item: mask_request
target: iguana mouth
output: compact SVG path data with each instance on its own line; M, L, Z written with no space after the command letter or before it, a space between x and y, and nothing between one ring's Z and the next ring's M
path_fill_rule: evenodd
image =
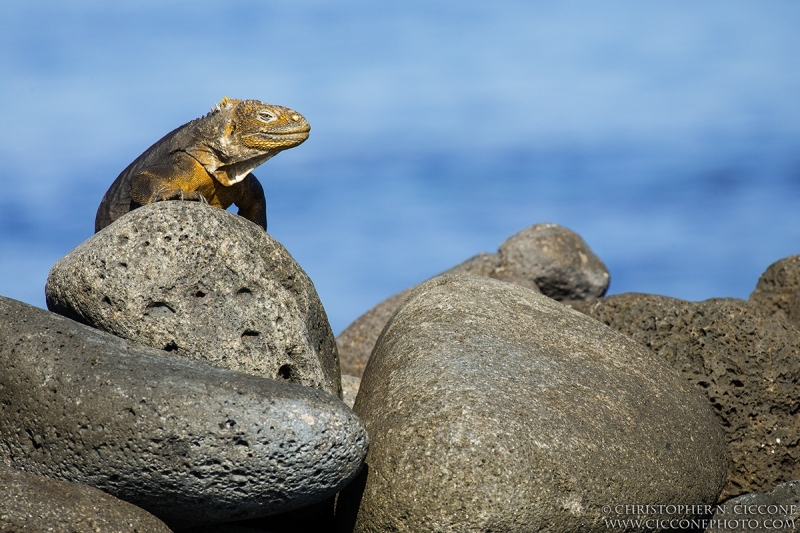
M293 147L298 145L305 141L309 136L308 130L304 131L297 131L282 133L256 133L247 135L242 137L243 144L251 148L262 150L281 150Z
M298 140L302 141L307 139L309 136L309 131L298 131L300 132L280 133L264 133L253 135L253 137L262 138L268 140L274 140L278 141L283 140Z

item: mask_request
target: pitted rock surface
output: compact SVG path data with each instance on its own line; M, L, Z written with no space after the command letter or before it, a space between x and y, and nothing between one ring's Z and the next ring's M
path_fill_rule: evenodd
M750 303L757 307L767 314L790 320L796 324L800 324L800 255L793 255L778 261L769 266L759 279L756 288L749 298Z
M517 233L502 243L498 251L498 267L492 272L491 277L531 288L536 287L542 294L557 300L587 300L600 297L604 295L610 283L610 276L606 267L579 235L557 224L545 223L532 226Z
M508 532L547 531L558 532L595 531L607 533L602 507L610 502L636 502L640 504L713 504L723 486L728 461L723 434L705 399L676 372L636 342L552 300L523 287L479 277L447 275L433 279L415 290L387 325L365 370L355 405L372 438L364 472L338 497L337 518L357 532L486 531Z
M103 532L126 533L171 533L170 529L154 516L137 507L89 486L52 479L27 473L3 466L0 462L0 532L46 533Z
M145 509L175 528L263 516L309 505L332 496L356 474L365 455L368 441L362 422L340 399L317 389L222 369L141 346L23 303L0 297L0 436L0 463L28 472L90 485Z
M787 321L766 316L756 307L738 299L714 299L702 302L690 302L657 295L627 293L573 305L577 309L639 342L657 354L706 396L726 434L732 462L722 498L768 490L777 483L800 478L800 430L797 414L800 409L800 331Z
M195 202L167 201L146 205L124 216L71 251L54 265L46 285L47 306L50 310L118 336L216 366L318 388L341 397L338 353L326 314L310 279L281 244L244 218Z
M553 223L543 223L531 226L513 235L501 244L497 254L481 253L440 274L469 274L497 279L526 287L560 301L580 301L596 298L605 294L610 282L610 276L606 267L580 236L568 229ZM392 296L377 305L355 320L336 339L341 359L342 372L357 377L361 376L381 331L395 310L402 304L417 285Z

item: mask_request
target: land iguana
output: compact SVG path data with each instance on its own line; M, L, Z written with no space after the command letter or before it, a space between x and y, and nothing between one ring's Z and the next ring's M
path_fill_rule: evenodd
M225 97L207 114L173 130L149 148L122 171L105 194L96 214L95 232L99 231L126 213L143 205L162 200L195 200L226 209L233 203L239 208L238 214L266 229L266 202L262 186L251 171L281 151L297 146L308 138L310 127L303 115L285 107L266 104L256 100L236 100Z

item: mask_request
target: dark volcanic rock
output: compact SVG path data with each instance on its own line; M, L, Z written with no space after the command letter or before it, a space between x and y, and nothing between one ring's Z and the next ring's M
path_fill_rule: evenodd
M46 533L103 532L126 533L170 533L170 529L154 516L137 507L89 486L46 478L6 467L0 463L0 531L7 532Z
M800 407L800 331L784 320L770 318L745 301L733 299L715 299L702 302L689 302L662 296L628 293L573 305L579 310L648 347L704 393L726 433L733 463L721 498L770 489L777 483L800 478L800 426L796 420Z
M589 248L580 236L568 229L555 224L544 223L532 226L513 235L501 245L497 254L482 253L440 274L469 274L497 279L526 287L560 301L585 300L602 296L608 288L610 277L605 265ZM404 302L415 286L390 297L372 308L346 328L336 339L340 354L343 373L360 377L383 327L397 308Z
M366 452L367 438L362 422L339 399L320 390L217 368L129 342L23 303L0 297L0 436L0 462L28 472L91 485L150 511L174 528L267 515L309 505L333 495L357 473Z
M492 531L607 532L602 507L616 501L643 504L710 504L716 501L725 479L727 459L723 434L704 398L673 370L636 342L546 297L518 286L475 276L437 277L415 290L386 326L364 373L355 408L367 426L371 438L365 477L360 476L340 495L336 513L346 529L352 519L355 532Z
M800 323L800 255L795 255L780 260L769 266L759 279L756 288L749 298L750 303L756 306L768 315L773 315L784 318L796 323Z
M279 242L248 221L225 211L195 202L168 201L146 205L128 214L75 248L53 266L46 287L48 309L118 336L216 366L318 388L341 396L338 354L328 320L310 279Z
M705 531L712 532L746 533L752 531L794 530L800 521L800 481L794 481L781 484L764 494L754 493L748 494L726 501L714 515L712 525Z
M532 288L537 288L543 294L557 300L588 300L604 295L610 283L610 276L604 264L590 249L579 235L559 225L546 223L532 226L515 234L502 243L498 251L499 264L490 277Z

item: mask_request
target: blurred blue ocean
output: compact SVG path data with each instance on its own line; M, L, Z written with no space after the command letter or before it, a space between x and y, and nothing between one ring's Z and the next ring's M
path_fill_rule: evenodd
M44 307L43 287L51 265L92 233L95 210L105 190L122 168L167 131L206 112L220 97L254 98L298 109L313 124L310 140L255 170L267 192L270 233L283 243L313 279L336 333L374 304L481 251L493 252L506 237L536 222L555 222L579 232L611 270L611 292L641 291L695 300L718 296L747 297L767 265L800 249L800 4L791 0L764 2L658 0L651 2L406 1L401 4L360 1L101 2L76 0L67 4L40 1L8 2L0 6L0 95L4 106L0 131L0 294Z

